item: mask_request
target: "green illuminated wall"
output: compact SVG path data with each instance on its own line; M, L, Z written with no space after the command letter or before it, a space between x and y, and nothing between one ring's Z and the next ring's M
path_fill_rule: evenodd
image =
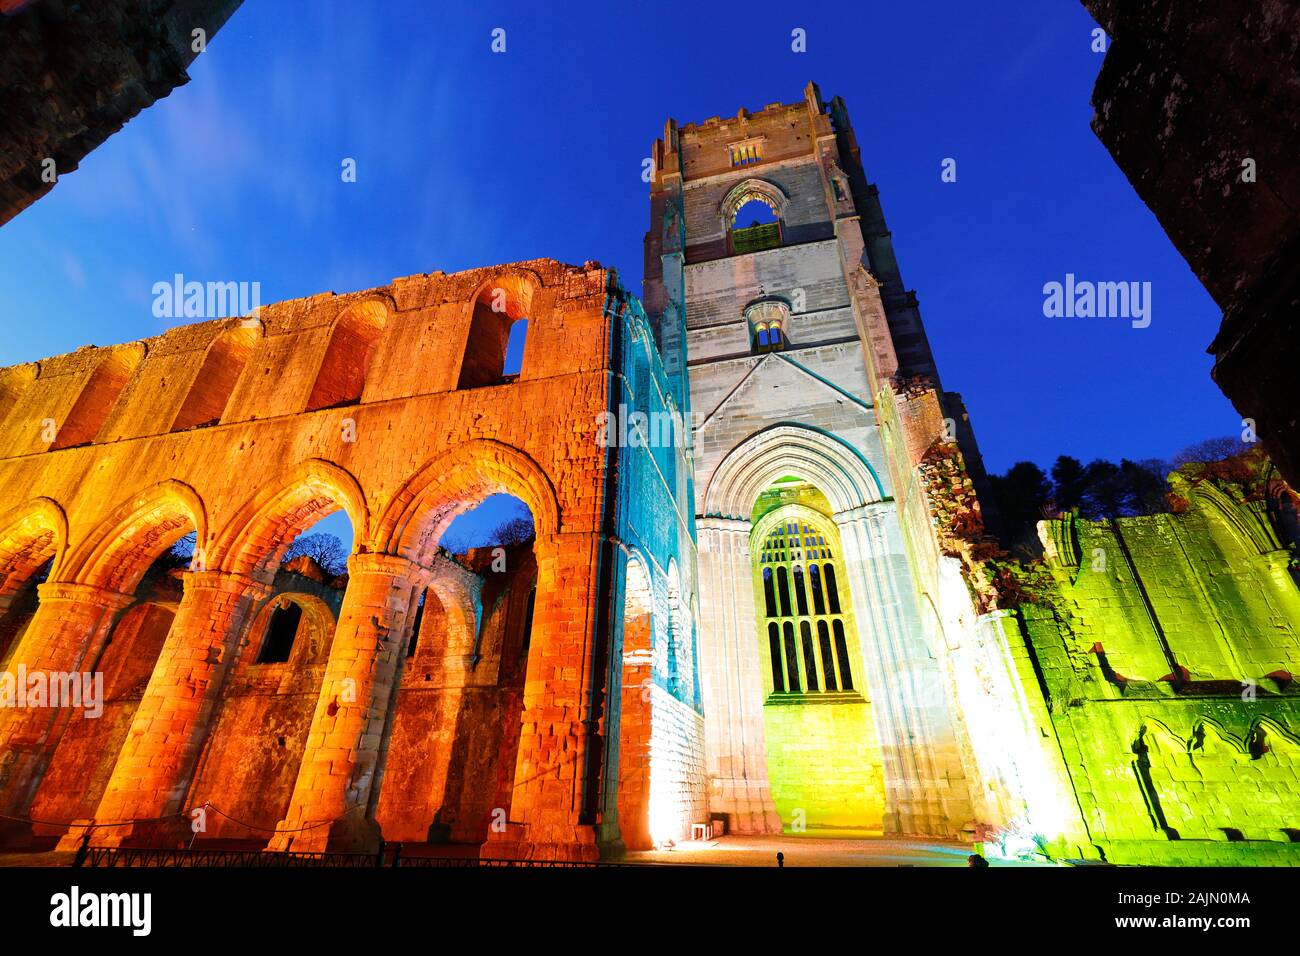
M806 827L882 830L884 795L881 753L868 702L766 704L764 714L769 778L774 801L784 829L790 831L801 813Z
M1276 537L1266 499L1252 500L1237 487L1173 476L1182 513L1098 522L1065 519L1045 523L1047 567L1023 573L1031 600L1020 605L1020 617L1047 694L1063 757L1093 843L1115 863L1300 865L1300 690L1290 676L1300 670L1300 594L1289 567L1293 555Z

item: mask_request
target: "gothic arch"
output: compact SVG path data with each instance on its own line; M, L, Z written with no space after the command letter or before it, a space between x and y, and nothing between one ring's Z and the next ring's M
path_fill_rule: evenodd
M748 520L759 494L780 478L791 475L804 479L819 488L826 495L835 514L885 498L883 486L873 467L859 452L838 438L813 427L788 423L779 423L759 431L740 443L725 456L708 481L703 510L705 515Z
M198 493L187 484L170 479L146 489L118 507L73 549L66 563L66 571L60 578L101 587L124 594L132 593L150 564L189 530L196 532L196 542L202 542L207 533L206 509Z
M476 286L473 294L466 305L467 312L472 315L474 308L483 302L491 307L494 290L501 289L503 293L504 314L512 320L527 317L530 313L536 292L545 286L540 275L529 268L511 267L495 271Z
M43 564L52 557L54 561L50 576L58 575L65 560L68 537L67 519L61 507L50 498L40 497L10 510L0 517L0 598L9 595Z
M1300 757L1300 737L1276 719L1268 716L1261 716L1253 721L1245 737L1249 741L1253 741L1258 733L1265 735L1269 750L1275 753L1279 751L1293 757Z
M491 494L504 493L517 497L530 508L539 542L560 530L560 508L552 483L542 468L523 451L493 440L475 439L443 452L416 471L390 500L378 522L374 536L376 551L402 555L424 564L436 553L438 541L453 519Z
M1241 508L1225 494L1211 483L1202 481L1192 491L1192 498L1200 504L1208 522L1212 525L1217 524L1224 528L1250 552L1264 554L1278 549L1279 545L1271 539L1270 529L1244 515Z
M282 480L256 493L235 513L218 535L208 554L208 566L269 580L278 565L280 556L299 532L326 515L340 509L345 511L353 527L355 551L364 550L362 543L368 540L370 517L365 495L356 479L342 467L321 459L311 459L290 470Z
M781 187L770 181L758 178L748 178L734 185L725 195L717 209L724 230L730 229L740 208L752 199L761 202L770 208L778 219L783 219L789 196Z

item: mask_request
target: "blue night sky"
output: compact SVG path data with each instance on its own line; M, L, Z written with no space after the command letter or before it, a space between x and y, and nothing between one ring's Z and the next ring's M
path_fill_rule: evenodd
M991 472L1021 460L1166 457L1196 440L1240 431L1240 418L1212 384L1207 348L1220 313L1089 128L1091 89L1103 57L1090 49L1093 23L1078 2L770 3L534 4L248 0L191 68L192 82L134 119L40 201L0 230L0 366L157 334L170 323L152 315L152 284L178 273L200 281L259 281L262 302L385 284L393 277L547 256L575 264L591 258L618 269L626 285L639 292L649 199L641 165L668 115L683 123L799 99L808 79L847 101L869 178L879 186L905 283L916 290L945 386L964 395ZM1127 320L1044 318L1042 288L1069 272L1084 280L1152 282L1152 325L1134 330ZM957 159L957 183L939 179L945 157ZM793 29L807 30L807 53L791 52ZM491 31L506 29L506 53L491 53ZM357 183L341 181L343 159L356 159Z

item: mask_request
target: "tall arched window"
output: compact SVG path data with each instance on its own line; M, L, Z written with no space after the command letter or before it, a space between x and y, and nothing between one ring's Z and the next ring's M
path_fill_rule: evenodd
M783 241L782 217L787 198L781 189L772 183L761 179L747 179L733 187L723 199L720 209L722 224L725 229L729 254L743 254L779 247Z
M458 388L465 389L497 385L512 381L523 372L524 347L528 329L527 315L532 301L533 283L524 276L504 275L482 289L474 302L458 384Z
M836 571L840 561L828 532L804 517L791 517L778 523L767 532L755 557L762 589L760 632L765 637L770 657L773 694L806 696L854 691L853 670L845 620L848 605L843 603L836 582L844 576Z

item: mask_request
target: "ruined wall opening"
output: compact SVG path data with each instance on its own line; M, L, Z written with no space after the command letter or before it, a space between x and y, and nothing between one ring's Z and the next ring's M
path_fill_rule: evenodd
M20 641L39 605L38 587L48 579L53 562L51 557L16 586L0 613L0 668L6 664L11 653Z
M302 606L291 600L284 599L274 607L266 626L265 635L256 659L256 664L284 663L289 660L302 618Z
M502 375L503 381L512 381L518 378L522 370L523 358L529 323L529 319L521 319L516 321L511 325L508 337L503 364Z
M533 283L525 277L505 274L481 290L472 306L466 344L457 387L467 389L502 384L522 374L529 313L534 291Z
M871 705L862 690L866 683L857 671L861 653L839 533L826 498L813 484L789 475L763 491L755 505L750 547L757 626L755 646L765 687L763 711L767 759L773 799L785 829L828 828L880 831L883 827L884 803L883 757Z
M429 587L424 591L417 626L407 645L407 660L396 702L392 733L378 815L385 838L421 843L482 844L493 825L502 826L508 810L518 744L537 566L533 552L534 522L529 506L512 494L498 493L454 504L455 515L439 536Z
M720 206L721 226L726 231L728 255L749 253L779 247L783 241L783 217L786 201L784 193L774 184L758 179L748 179L738 184L728 191Z
M83 387L76 401L58 428L49 450L68 448L93 442L106 422L117 401L143 357L144 349L139 345L112 348L98 363Z
M241 324L220 334L212 343L170 430L179 431L214 425L219 423L260 335L260 326L254 322L247 325Z
M335 321L307 406L307 411L346 406L359 403L363 395L368 371L387 321L387 309L379 302L367 302L347 307Z
M267 559L274 561L270 596L256 606L219 697L218 708L190 789L189 806L211 805L221 812L207 814L205 831L199 834L196 842L213 847L260 849L288 811L307 742L347 584L347 561L357 536L347 513L335 499L321 491L298 491L266 516L275 528L265 546L269 551L259 564L268 570ZM311 496L307 503L293 503L303 494Z

